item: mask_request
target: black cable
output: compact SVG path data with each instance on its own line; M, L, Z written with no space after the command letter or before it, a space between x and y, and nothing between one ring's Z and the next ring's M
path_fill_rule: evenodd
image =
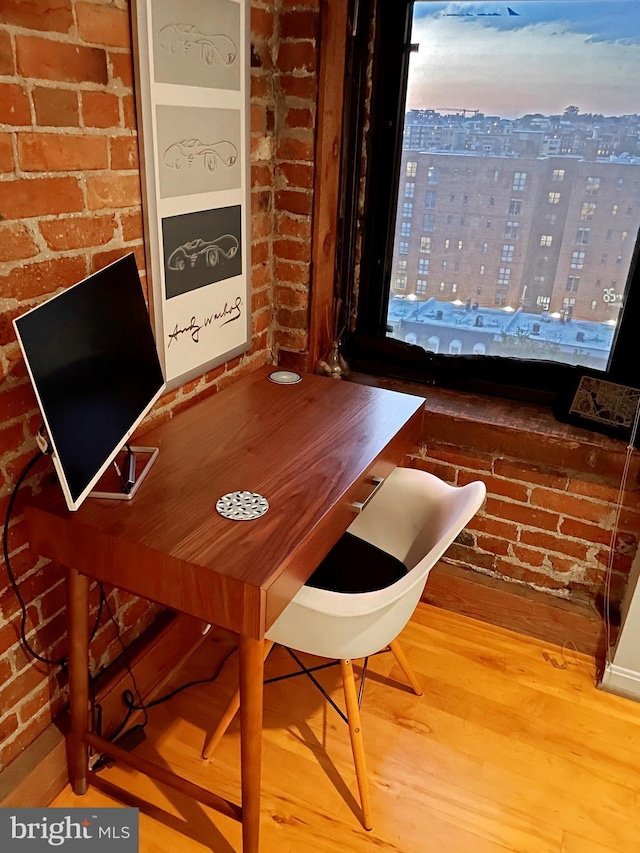
M10 497L5 517L3 532L3 553L8 577L21 609L20 642L27 653L38 661L48 665L58 665L65 668L67 663L67 658L51 659L42 656L32 648L26 636L27 608L11 566L8 545L8 535L10 522L18 492L24 481L37 462L46 454L38 450L35 456L30 459L24 467L17 480Z

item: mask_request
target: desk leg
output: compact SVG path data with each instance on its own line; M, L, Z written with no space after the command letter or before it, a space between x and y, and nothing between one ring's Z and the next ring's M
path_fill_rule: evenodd
M88 682L89 620L89 581L87 577L72 569L67 569L69 665L69 687L71 730L67 743L67 754L69 778L75 795L83 795L87 792L88 754L88 746L81 741L89 726L89 686Z
M241 636L239 647L241 738L242 815L243 853L258 853L259 847L261 769L264 659L263 651L264 641Z

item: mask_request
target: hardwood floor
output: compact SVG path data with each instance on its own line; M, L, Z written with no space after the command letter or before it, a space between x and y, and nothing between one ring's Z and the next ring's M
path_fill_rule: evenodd
M266 685L263 766L262 845L263 853L361 853L373 850L399 853L625 853L638 849L640 834L640 704L596 690L593 658L422 604L400 639L425 692L420 699L404 686L403 674L389 653L372 659L361 712L372 799L374 830L362 829L347 726L305 677ZM236 719L207 764L200 756L206 729L214 727L236 682L237 655L232 655L215 683L193 687L150 711L146 740L138 748L140 754L166 764L201 785L239 801L239 727ZM114 766L99 771L102 789L115 781L131 792L130 805L140 805L141 853L230 853L241 850L239 825L125 768ZM173 678L172 687L209 674L229 646L229 637L220 633L206 642ZM92 787L83 799L66 790L51 805L116 805L122 801ZM284 650L277 648L267 662L267 677L292 670L293 664ZM339 667L321 673L323 683L343 707Z

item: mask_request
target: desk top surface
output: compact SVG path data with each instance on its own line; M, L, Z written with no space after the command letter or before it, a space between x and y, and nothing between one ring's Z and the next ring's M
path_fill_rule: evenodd
M372 474L387 475L419 437L423 400L418 397L307 374L295 385L277 385L267 378L273 368L261 368L222 392L209 397L144 434L144 445L157 446L160 454L131 502L88 498L76 513L67 510L60 488L51 488L34 498L26 512L32 550L86 574L231 629L261 635L353 519L350 503L367 495L366 478ZM269 510L253 522L223 519L214 508L219 497L236 489L257 492L269 500Z

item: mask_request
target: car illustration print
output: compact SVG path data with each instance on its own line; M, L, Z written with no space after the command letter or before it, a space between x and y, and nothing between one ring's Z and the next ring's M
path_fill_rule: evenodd
M163 155L163 160L166 166L173 169L179 169L186 165L189 169L198 161L210 172L215 171L218 161L228 168L236 163L238 156L238 151L235 145L226 139L213 143L207 143L195 138L175 142L166 149Z
M167 263L169 269L179 271L196 267L198 260L202 258L207 267L213 267L225 259L231 259L236 255L239 245L238 239L229 233L213 240L207 241L198 238L183 244L174 250L170 256Z
M217 56L225 65L231 66L237 57L237 46L231 38L223 34L216 34L210 35L203 33L194 25L182 23L173 23L163 26L158 35L158 40L161 47L174 55L181 49L184 54L188 54L194 47L199 50L200 59L208 66L213 65Z

